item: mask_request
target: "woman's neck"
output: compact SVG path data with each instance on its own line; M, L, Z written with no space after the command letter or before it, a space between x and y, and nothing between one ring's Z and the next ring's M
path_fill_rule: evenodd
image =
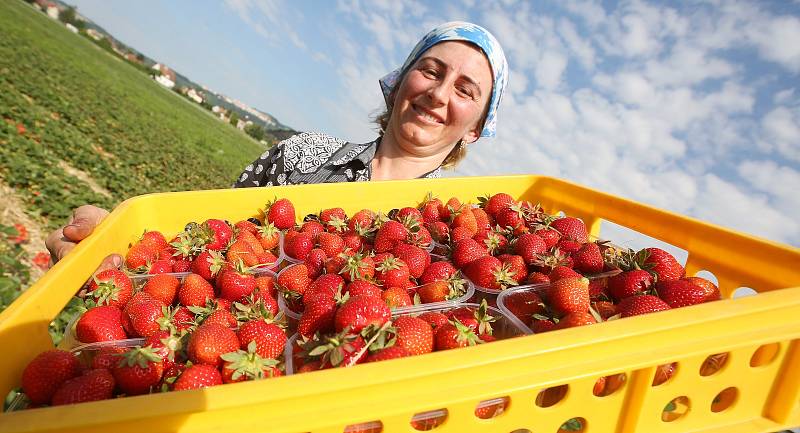
M412 179L417 178L439 167L447 154L419 155L413 155L405 152L399 144L395 141L392 134L386 133L381 139L374 157L371 163L371 180L391 180Z

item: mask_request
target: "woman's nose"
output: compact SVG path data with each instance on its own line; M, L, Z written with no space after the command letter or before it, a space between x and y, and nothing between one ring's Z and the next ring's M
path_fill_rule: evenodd
M450 88L450 84L447 80L443 80L437 82L431 86L428 90L428 95L433 104L437 106L441 106L445 104L449 98Z

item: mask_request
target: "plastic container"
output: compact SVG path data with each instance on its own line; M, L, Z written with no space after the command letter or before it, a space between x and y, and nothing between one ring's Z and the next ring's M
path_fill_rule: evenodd
M109 253L124 254L130 241L147 229L177 233L186 222L215 218L237 220L258 215L256 205L278 196L290 199L300 215L335 206L353 213L365 207L384 212L398 206L417 203L428 191L445 198L455 196L466 202L488 193L506 192L514 197L541 204L548 213L562 212L582 219L596 236L604 219L668 243L687 252L687 276L706 269L715 275L725 300L642 316L393 361L183 392L148 395L62 407L43 408L0 415L0 431L131 432L164 430L190 432L243 430L281 432L342 432L347 426L379 420L384 432L413 432L409 422L420 413L447 409L448 419L435 430L439 432L512 431L556 432L568 419L583 418L590 432L624 432L673 433L695 431L734 433L775 432L800 424L800 250L746 235L564 181L540 176L504 176L322 184L158 194L137 197L120 204L88 238L58 263L0 315L0 347L7 348L0 362L0 389L3 393L18 386L23 368L40 352L53 347L46 327ZM476 407L484 400L508 397L510 402L503 415L486 420L473 416ZM597 378L621 374L627 378L616 392L600 398L591 392ZM560 402L547 408L535 404L540 391L561 386L569 388ZM707 357L727 352L727 362L715 375L703 376L698 373ZM659 365L674 362L679 365L672 379L658 387L651 386ZM664 413L666 407L684 410L688 403L689 411ZM745 290L759 295L732 298Z
M497 308L489 307L487 312L496 319L492 323L493 335L500 340L523 336L532 333L529 328L514 316L506 313ZM478 308L480 304L462 303L449 305L437 305L431 304L419 305L402 309L396 309L392 311L392 318L409 315L416 316L425 312L440 312L445 313L456 308L467 307ZM286 361L286 368L287 374L294 373L293 349L294 344L298 337L298 334L293 334L287 342L284 357Z

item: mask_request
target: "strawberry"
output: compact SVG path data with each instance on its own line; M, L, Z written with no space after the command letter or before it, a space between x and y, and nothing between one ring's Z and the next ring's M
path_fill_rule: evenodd
M253 221L247 220L240 220L234 224L234 235L239 232L244 231L249 232L253 234L257 234L261 226L259 221L254 219ZM256 224L254 220L260 224Z
M352 216L348 222L349 229L353 232L358 232L360 227L361 231L367 229L372 225L375 218L375 213L370 210L366 209L362 209Z
M450 237L450 230L446 223L439 221L430 223L426 226L433 240L439 243L444 244L449 243Z
M484 257L489 255L487 250L481 246L478 242L473 239L469 238L460 241L456 244L452 254L452 261L456 268L461 269L465 267L469 263L479 258Z
M561 234L562 238L573 240L578 243L583 244L588 242L588 233L584 224L583 221L577 218L565 216L565 217L554 220L550 226Z
M445 350L463 347L473 346L482 343L476 334L469 328L457 321L447 323L438 327L435 336L435 346L436 350Z
M225 255L225 257L228 263L235 263L241 261L246 267L252 267L259 264L258 258L250 243L246 241L236 239L229 247Z
M305 302L305 308L299 320L297 331L300 335L309 338L317 332L328 332L334 330L334 320L339 300L336 296L320 296L309 300L309 302Z
M25 368L22 375L22 389L33 404L41 405L50 403L53 396L63 383L79 375L81 369L79 360L70 352L56 349L51 349L37 355Z
M384 288L399 287L403 287L406 281L408 281L410 276L410 272L406 263L402 259L390 256L384 259L376 268L375 278Z
M209 282L199 275L195 274L189 274L184 279L181 285L178 289L177 297L180 304L184 306L204 306L207 301L214 298L214 288Z
M244 265L239 261L235 266L235 270L226 270L221 273L217 280L217 286L219 290L219 297L232 301L240 301L253 293L256 288L256 283L254 274L249 270L244 268Z
M303 264L295 264L283 269L278 276L276 283L278 289L286 299L301 298L312 282L308 275L308 268Z
M118 355L125 352L126 348L116 347L103 347L94 356L90 368L93 369L105 369L110 370L119 363L120 359Z
M684 277L685 270L670 253L658 248L646 248L646 250L643 268L657 274L657 281L668 281L677 280Z
M400 358L406 357L411 355L404 347L395 345L395 346L386 347L368 355L365 360L365 363L381 361Z
M433 202L425 202L420 207L420 213L422 216L422 221L425 223L433 223L440 222L439 203Z
M214 306L206 313L202 315L205 317L202 321L203 324L214 323L219 324L228 328L234 328L237 326L238 322L235 315L229 310L219 306ZM192 307L190 308L194 309L197 307Z
M573 261L573 268L578 271L585 274L594 274L602 272L604 265L603 257L599 247L596 243L591 242L585 244L577 251L571 254Z
M240 345L238 337L234 331L226 327L216 323L210 323L199 326L190 336L187 351L190 360L194 363L205 364L217 366L222 365L222 360L220 357L223 353L233 352L239 349Z
M437 280L430 282L418 287L416 291L419 298L422 303L427 303L440 302L458 298L464 294L466 290L466 281L460 277L460 273L455 273L450 278L443 280Z
M639 269L629 271L625 271L619 274L609 277L607 281L608 289L609 294L618 302L627 297L647 292L647 291L653 283L653 277L649 272Z
M78 321L76 327L76 335L79 341L83 343L90 343L126 339L127 336L122 324L123 320L123 312L118 307L108 305L95 307L90 309L83 314Z
M133 271L138 272L146 271L149 267L149 264L157 259L158 250L153 249L149 244L141 243L135 243L129 250L126 255L125 264L127 268Z
M142 290L161 302L166 305L170 305L174 302L180 282L174 275L159 274L152 277L146 282Z
M548 299L553 310L558 313L564 315L571 313L583 313L588 311L590 303L588 287L589 283L588 279L581 277L573 277L569 278L565 278L552 282L548 294Z
M422 275L417 280L422 284L426 284L435 281L445 280L453 276L457 271L451 262L447 261L432 262L426 267Z
M477 229L479 231L490 230L491 227L494 220L494 218L490 216L481 208L471 208L471 212L472 212L475 218Z
M213 238L206 245L206 249L219 251L226 247L233 236L233 231L226 221L215 219L209 219L204 222L202 226L209 229L212 233Z
M515 203L510 206L502 209L495 215L496 224L501 228L510 232L518 236L528 231L526 224L526 210L522 207L521 203Z
M458 244L460 241L473 238L476 234L471 231L466 227L458 226L460 227L455 227L450 230L450 240L453 245Z
M337 293L341 293L345 285L345 281L343 277L337 274L322 274L311 283L308 288L303 294L303 300L304 304L307 304L313 300L312 298L323 297L330 298L334 298Z
M418 209L411 207L406 207L399 209L395 217L396 220L401 221L408 219L410 217L414 219L418 222L421 222L423 217L421 213Z
M397 243L405 241L409 235L408 229L400 222L390 220L383 223L378 230L375 237L374 246L375 251L379 253L391 251Z
M717 300L721 299L721 295L719 290L717 286L712 282L704 278L700 277L686 277L685 280L702 288L705 292L705 297L706 301L710 301Z
M168 247L169 245L164 236L161 232L155 231L145 231L138 242L148 246L155 251L161 251Z
M633 316L651 313L670 309L669 305L658 297L651 295L637 295L627 297L620 301L617 308L623 318Z
M543 254L548 250L544 240L537 235L532 233L526 233L519 236L514 246L514 252L518 255L522 256L526 264L531 264L535 263L539 255Z
M309 253L314 247L313 237L307 233L298 233L292 236L287 236L284 240L284 252L290 257L299 260L305 260Z
M163 359L153 351L152 347L148 346L143 348L139 347L131 349L121 354L119 364L112 368L112 373L117 386L122 392L128 395L138 395L147 393L157 386L161 379L164 369Z
M551 320L546 318L535 318L531 321L531 328L535 334L537 334L551 331L556 329L557 324Z
M408 267L410 276L414 278L419 278L423 273L425 269L431 262L428 252L419 247L404 243L398 243L392 251L392 254L403 261Z
M489 314L488 307L486 300L482 300L480 306L476 309L473 307L461 307L450 310L446 314L450 321L457 321L479 335L492 335L493 329L491 325L496 319Z
M538 271L536 272L532 272L526 277L525 284L545 284L550 283L550 279L548 275Z
M237 333L240 349L246 349L251 343L255 343L255 351L261 358L276 359L282 355L287 339L286 335L282 328L275 324L261 319L247 321L241 325Z
M95 301L96 305L111 305L121 308L130 300L133 290L133 286L130 278L123 272L117 269L106 269L96 274L89 282L87 295L91 296Z
M592 307L598 314L603 320L607 320L611 317L617 315L617 306L611 302L605 301L597 301L592 303Z
M172 266L172 273L178 273L189 272L191 268L191 261L187 259L179 259L174 262Z
M328 258L333 257L343 252L345 246L343 238L336 233L323 232L318 235L317 240L319 248L323 250Z
M548 226L543 226L543 227L536 229L533 233L540 237L545 243L546 248L548 250L556 245L559 241L561 237L558 231L553 229Z
M570 255L580 250L583 244L576 241L569 239L563 238L556 244L556 248L565 253Z
M268 378L281 376L282 372L277 367L278 361L274 359L266 359L258 354L255 342L251 342L247 347L246 351L241 349L235 352L223 354L222 358L225 362L222 368L222 378L224 383L233 383L248 380L258 380Z
M658 281L655 286L656 291L659 297L663 300L672 308L676 308L703 303L707 301L707 293L705 289L686 280L682 279L681 280L663 281Z
M127 305L124 311L128 319L129 328L126 328L129 335L134 336L147 337L153 335L162 329L169 329L171 322L166 306L160 301L148 295L142 297L138 300L134 299Z
M462 227L467 230L471 237L475 235L478 231L478 225L474 215L468 205L462 205L462 207L453 210L451 216L451 222L450 226L452 231L453 230L458 227Z
M375 296L380 298L382 295L382 290L374 284L369 281L365 280L357 280L349 283L345 288L345 292L351 297L366 295Z
M505 251L508 244L507 238L501 232L484 229L478 232L473 238L484 246L491 255L498 255Z
M563 329L575 327L588 325L597 323L596 319L588 312L571 312L559 320L554 329Z
M536 260L531 265L536 267L536 269L544 273L550 273L554 268L561 267L572 268L573 263L571 257L566 253L562 251L557 247L554 248L543 254L538 255Z
M511 294L505 298L505 307L515 316L525 323L529 322L534 314L544 314L546 309L540 296L534 290L525 290Z
M94 369L86 372L82 375L65 381L58 389L52 397L52 405L54 406L102 400L112 398L115 384L114 378L108 369Z
M509 254L502 254L497 257L503 265L508 267L512 278L514 280L519 284L526 279L528 273L526 264L521 256Z
M345 212L342 208L331 208L320 211L318 218L328 232L332 233L337 232L343 232L347 227L348 218Z
M247 243L250 247L256 256L264 254L265 250L261 243L261 242L255 234L245 231L240 231L236 236L235 241L243 241Z
M225 264L225 259L219 251L213 250L207 250L202 252L191 261L191 272L199 275L209 281L213 280Z
M265 222L274 224L279 229L284 230L293 227L296 219L294 206L288 199L282 198L284 199L276 199L268 203L267 204L264 212L266 216Z
M272 223L268 223L260 227L259 226L255 233L261 245L264 250L271 250L275 248L279 245L280 236L280 232L278 228Z
M147 273L152 275L163 274L172 272L172 269L174 260L157 260L151 263Z
M508 265L504 265L498 258L491 256L485 256L472 261L464 268L464 274L475 284L480 287L495 290L502 290L510 286L517 285L517 281L514 278L514 273Z
M396 345L405 348L410 355L418 355L433 352L434 338L433 329L429 323L419 317L407 316L401 316L394 320L392 324L395 329L395 334L397 338Z
M305 358L307 358L309 365L315 361L319 362L319 368L342 367L354 365L365 360L367 352L366 347L366 343L360 335L351 333L348 329L337 334L330 336L326 336L323 340L311 339L307 339L300 342Z
M566 278L582 277L582 275L575 271L571 268L563 266L557 266L552 269L548 275L549 281L554 282Z
M362 254L355 254L347 257L345 263L337 272L342 275L345 281L349 282L361 279L368 280L374 276L375 272L375 264L373 258Z
M383 291L382 298L389 307L393 309L403 307L409 307L413 305L413 302L406 289L399 287L391 287Z
M421 313L418 317L428 323L434 331L444 324L448 323L448 319L447 316L440 312L430 311Z
M515 203L514 198L508 194L502 192L490 196L486 196L479 198L480 205L486 212L489 216L495 217L499 211L510 206Z
M180 375L174 384L173 390L178 391L183 390L198 389L222 384L223 382L221 374L214 366L202 364L196 364L189 367L184 371Z
M388 321L391 316L391 310L381 298L372 296L362 296L352 297L348 300L337 310L334 321L336 331L341 332L347 328L353 333L357 333L369 325L381 326Z

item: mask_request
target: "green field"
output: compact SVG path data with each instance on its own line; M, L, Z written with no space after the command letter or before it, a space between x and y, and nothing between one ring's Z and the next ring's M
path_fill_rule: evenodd
M102 50L85 38L69 32L61 23L54 21L20 1L0 0L0 181L14 188L25 206L25 212L47 230L63 223L74 208L82 204L94 204L110 209L126 198L150 192L224 188L230 186L243 167L264 151L263 146L236 129L156 83L134 67Z

